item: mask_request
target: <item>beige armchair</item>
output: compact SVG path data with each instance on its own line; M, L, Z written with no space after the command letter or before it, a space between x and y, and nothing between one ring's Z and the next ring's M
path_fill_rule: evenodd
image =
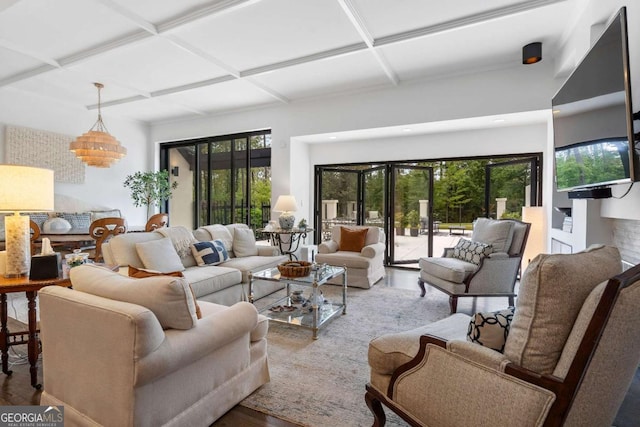
M442 257L426 257L419 260L420 271L418 281L422 297L426 294L425 283L449 295L450 310L453 315L457 309L457 301L459 297L508 297L509 305L513 305L515 295L514 288L528 236L530 224L515 220L495 220L484 218L477 218L470 241L461 239L455 248L446 248Z
M372 226L332 226L331 240L321 243L318 247L318 253L315 259L316 263L321 264L325 263L334 266L345 266L348 272L347 279L347 285L352 287L369 288L385 276L384 262L385 242L385 233L381 228ZM336 278L330 283L342 284L341 278ZM356 237L349 237L348 241L342 235L343 229L347 235ZM362 240L355 242L359 233L365 234L359 236Z
M200 317L191 291L185 278L162 276L133 279L94 265L85 265L71 269L73 290L54 286L39 291L42 339L44 387L40 405L65 405L65 426L103 425L118 426L207 426L263 384L269 381L266 337L269 322L250 303L240 302L230 307L199 301Z
M383 404L398 414L411 425L448 426L476 425L553 426L611 426L640 361L640 317L637 311L640 304L640 264L620 275L621 265L618 249L600 246L574 255L541 255L535 258L524 274L518 300L502 353L466 339L467 328L472 329L471 317L458 313L438 322L405 333L384 335L371 341L369 348L370 382L366 387L366 401L375 418L374 426L383 426L385 422Z

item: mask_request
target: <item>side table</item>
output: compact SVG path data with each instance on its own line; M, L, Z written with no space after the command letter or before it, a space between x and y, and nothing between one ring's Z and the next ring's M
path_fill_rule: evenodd
M299 229L299 227L287 230L281 229L269 230L261 229L256 230L270 236L270 241L272 246L276 246L279 248L281 255L288 255L290 260L297 259L295 253L298 249L301 242L307 237L307 233L314 231L312 228Z
M37 368L36 364L40 350L39 348L38 337L36 305L36 299L37 291L46 286L56 286L71 287L71 280L67 278L58 278L42 280L32 280L26 277L10 278L0 277L0 347L2 363L2 372L10 376L12 372L8 367L8 348L15 345L27 344L28 348L28 359L30 366L31 384L35 389L40 389L41 387L37 380ZM7 327L7 294L16 292L25 292L28 302L28 331L10 332Z

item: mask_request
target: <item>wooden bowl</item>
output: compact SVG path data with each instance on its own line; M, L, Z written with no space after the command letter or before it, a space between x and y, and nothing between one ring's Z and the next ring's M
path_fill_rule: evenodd
M310 274L311 270L312 263L307 261L287 261L278 265L277 267L280 272L282 276L289 277L302 277L306 276Z

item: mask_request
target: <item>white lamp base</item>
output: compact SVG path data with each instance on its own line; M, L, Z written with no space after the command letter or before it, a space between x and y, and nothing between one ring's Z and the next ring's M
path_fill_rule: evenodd
M284 230L288 230L292 229L295 221L295 217L292 213L288 212L284 212L280 215L279 220L280 228Z
M20 215L16 213L12 215L5 216L5 236L7 257L6 260L6 270L5 277L19 277L28 275L30 267L30 232L29 217Z

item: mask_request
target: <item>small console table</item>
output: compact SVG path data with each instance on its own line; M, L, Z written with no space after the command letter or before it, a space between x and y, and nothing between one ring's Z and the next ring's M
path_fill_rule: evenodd
M288 255L290 260L297 259L295 252L299 249L301 241L305 240L308 232L315 231L311 228L302 229L296 228L287 230L283 229L276 229L272 230L260 229L258 231L269 235L271 244L279 248L281 254Z
M40 389L41 387L37 380L37 369L36 364L40 350L38 341L38 337L36 305L36 298L37 292L44 287L53 285L67 287L71 287L71 281L67 278L58 278L43 280L31 280L27 277L7 278L0 276L0 347L2 363L2 372L7 375L11 375L12 371L8 369L8 350L11 346L23 344L27 344L28 348L28 359L30 366L31 384L35 389ZM28 300L28 331L10 332L7 327L7 293L25 292Z

